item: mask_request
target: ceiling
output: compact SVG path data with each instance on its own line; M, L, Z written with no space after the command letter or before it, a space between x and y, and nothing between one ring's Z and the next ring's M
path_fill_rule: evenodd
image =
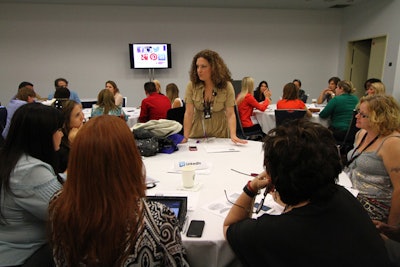
M359 5L370 0L0 0L0 3L4 3L39 4L51 4L96 5L117 5L140 6L152 6L175 7L198 7L221 8L255 8L278 9L315 9L342 8L354 5Z

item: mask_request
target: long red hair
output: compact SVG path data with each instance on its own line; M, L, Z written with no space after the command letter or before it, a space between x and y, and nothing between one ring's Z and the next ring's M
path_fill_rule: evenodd
M145 197L145 175L144 166L137 148L133 135L124 121L114 116L104 115L90 119L78 132L70 151L68 169L68 175L62 192L49 206L51 229L50 238L55 250L56 260L64 258L68 266L76 266L81 262L89 266L120 266L129 254L137 232L142 219L142 214L140 206L140 198Z

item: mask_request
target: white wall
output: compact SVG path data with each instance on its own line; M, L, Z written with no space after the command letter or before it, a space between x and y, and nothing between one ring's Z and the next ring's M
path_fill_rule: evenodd
M148 70L131 70L129 66L128 42L171 42L172 48L173 68L168 70L156 70L155 77L161 81L163 89L167 83L174 82L180 87L182 97L188 80L189 67L194 54L202 49L209 48L219 52L226 62L232 73L233 79L240 79L245 76L253 76L257 84L261 80L267 80L272 88L274 101L279 99L284 84L295 78L301 79L305 90L310 94L310 98L315 98L326 85L329 77L338 75L341 22L341 10L312 11L237 9L218 9L158 8L115 6L34 5L0 4L0 78L1 82L0 101L6 103L16 93L18 83L25 80L35 83L35 90L44 97L54 90L53 84L54 78L63 77L68 78L70 89L77 91L81 98L96 97L106 80L114 80L128 100L130 106L138 105L144 96L142 84L148 80Z
M400 99L400 57L399 59L400 37L399 29L400 21L399 17L400 7L400 0L383 0L377 1L371 0L361 7L354 7L345 9L343 19L343 30L342 41L340 45L341 51L341 59L339 65L339 73L343 73L347 43L353 41L367 39L385 35L387 36L387 46L385 62L383 73L383 81L389 94L393 94L398 99ZM392 66L388 65L392 62Z

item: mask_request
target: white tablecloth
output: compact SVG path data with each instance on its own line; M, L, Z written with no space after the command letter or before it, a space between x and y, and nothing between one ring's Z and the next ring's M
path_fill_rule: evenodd
M133 107L123 107L123 109L127 116L128 114L128 119L127 124L130 128L137 123L139 115L140 115L140 109ZM90 117L92 108L84 108L83 111L86 120L88 120Z
M268 106L268 108L263 112L258 110L254 110L253 114L260 125L264 133L268 133L268 131L276 127L275 117L275 113L274 112L276 108L276 104L272 104ZM319 116L319 112L317 113L313 113L312 117L310 119L311 121L319 123L327 127L329 126L329 120L320 118ZM313 103L309 105L306 105L310 108L316 108L315 107ZM318 106L317 108L323 109L323 106Z
M187 144L178 144L179 150L171 154L158 154L152 157L143 158L146 169L147 176L160 181L156 187L147 190L147 195L188 196L188 220L205 220L205 225L202 238L189 238L182 232L183 243L187 251L189 261L192 267L204 267L241 266L224 237L222 228L224 219L229 210L230 204L226 201L224 190L226 190L228 196L236 193L240 194L243 187L252 177L230 170L234 169L247 174L260 173L263 169L263 154L261 142L251 141L244 145L235 145L228 139L212 139L208 142L197 142L191 139ZM202 163L209 168L196 171L197 191L184 191L182 187L181 174L177 172L175 167L180 161ZM266 204L274 208L269 210L279 212L279 208L268 194ZM352 186L345 174L341 179L343 185ZM197 145L197 151L190 151L189 146ZM229 152L215 152L224 150Z

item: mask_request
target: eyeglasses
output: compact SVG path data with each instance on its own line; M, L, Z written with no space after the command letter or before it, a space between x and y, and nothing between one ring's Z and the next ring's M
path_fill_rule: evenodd
M225 195L226 199L229 203L233 205L241 208L247 211L248 212L254 213L258 214L261 210L268 210L269 208L263 205L267 194L268 194L268 190L265 190L264 193L262 200L261 199L260 203L255 203L256 210L255 212L244 207L233 202L228 198L226 190L224 190Z
M357 109L356 111L358 115L359 113L360 117L365 118L369 118L369 116L361 112L360 109Z

